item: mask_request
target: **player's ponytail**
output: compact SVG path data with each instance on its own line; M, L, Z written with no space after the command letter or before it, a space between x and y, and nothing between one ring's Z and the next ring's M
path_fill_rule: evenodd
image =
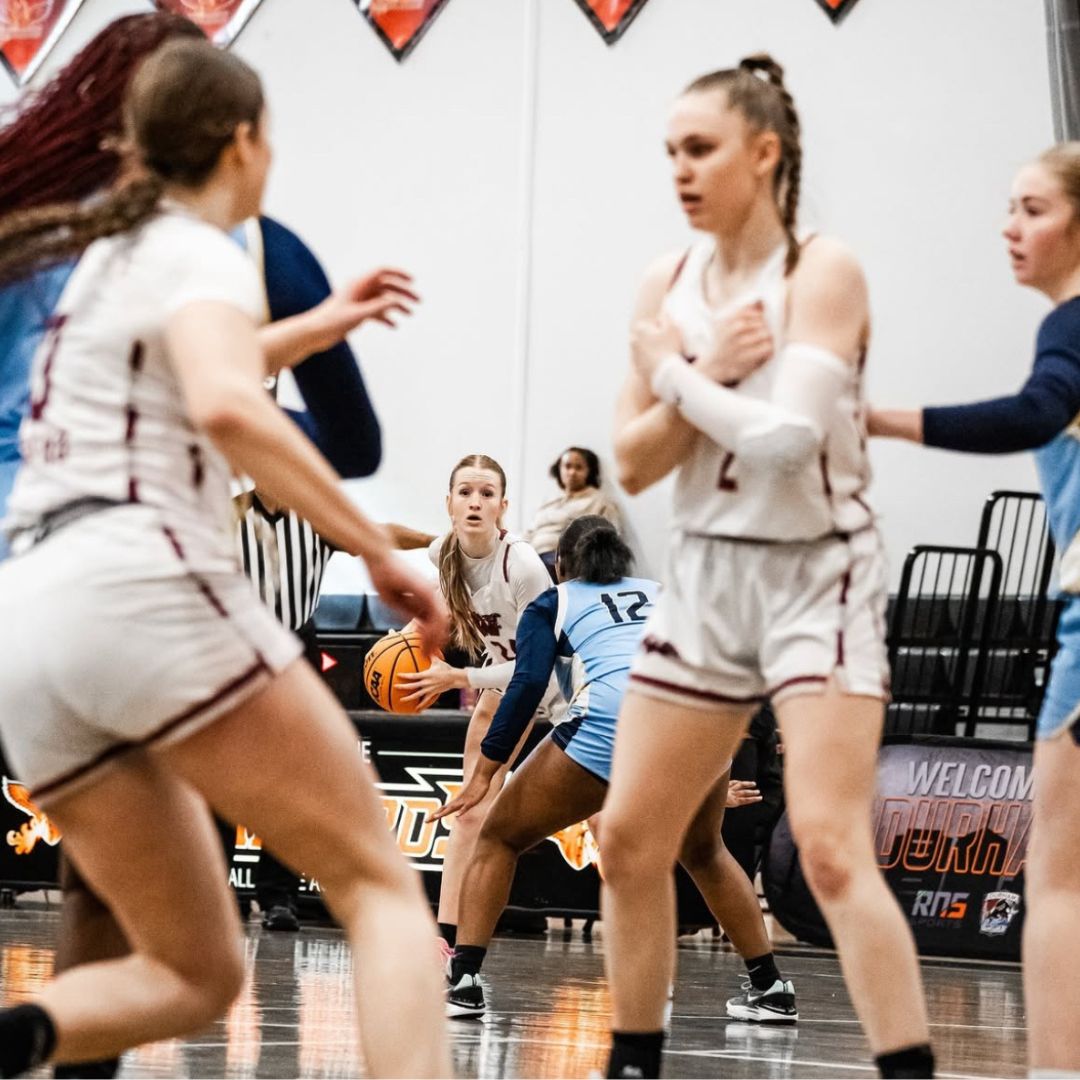
M633 561L633 554L611 522L598 515L586 515L573 520L560 537L557 552L561 580L577 579L594 584L610 584L626 576Z

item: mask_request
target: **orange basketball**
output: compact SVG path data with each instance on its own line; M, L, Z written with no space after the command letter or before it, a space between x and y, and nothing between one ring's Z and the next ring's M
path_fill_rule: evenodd
M363 673L365 686L370 696L381 708L394 713L413 714L421 712L417 701L406 702L401 699L412 691L403 684L396 684L397 677L404 673L422 672L430 666L431 660L422 647L420 635L415 632L406 633L395 631L388 634L375 643L365 657Z

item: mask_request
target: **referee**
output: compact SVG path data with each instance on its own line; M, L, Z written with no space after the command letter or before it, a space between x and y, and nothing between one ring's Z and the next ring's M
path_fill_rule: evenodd
M262 600L280 622L295 633L302 641L306 659L318 672L321 667L313 617L326 564L335 549L306 521L290 509L278 505L265 493L252 489L236 497L233 502L237 512L237 543L244 570ZM295 931L300 928L297 912L299 880L295 873L281 864L264 847L254 871L255 890L264 928L276 931Z

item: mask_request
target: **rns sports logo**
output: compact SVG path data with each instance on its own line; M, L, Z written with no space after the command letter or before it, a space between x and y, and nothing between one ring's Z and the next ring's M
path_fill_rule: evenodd
M966 892L951 892L927 890L920 890L916 894L911 913L913 918L937 920L952 920L959 921L963 919L967 911L970 894Z

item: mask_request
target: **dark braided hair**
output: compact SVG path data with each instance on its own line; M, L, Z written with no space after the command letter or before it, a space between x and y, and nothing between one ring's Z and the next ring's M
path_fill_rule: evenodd
M242 122L257 126L263 110L263 94L257 74L235 55L218 50L202 37L171 40L145 59L129 86L124 109L126 139L142 166L139 178L118 186L104 198L86 203L71 202L18 211L0 219L0 285L82 253L94 240L132 230L155 212L166 181L196 188L209 178Z
M123 128L123 99L138 64L165 41L175 38L203 38L202 32L192 21L174 14L152 13L121 17L104 28L48 84L29 94L2 115L5 125L0 131L0 216L35 207L64 202L78 202L113 183L123 163L118 145Z
M557 549L559 575L561 580L576 578L594 584L610 584L626 576L633 561L633 554L611 522L598 515L584 515L573 520L561 534Z
M754 130L775 132L780 142L780 160L773 178L773 189L788 243L784 273L791 274L798 262L800 247L795 231L801 184L802 158L800 122L793 98L785 86L783 67L767 53L746 56L735 68L716 71L694 80L683 93L700 92L718 89L726 93L729 107L740 111Z

